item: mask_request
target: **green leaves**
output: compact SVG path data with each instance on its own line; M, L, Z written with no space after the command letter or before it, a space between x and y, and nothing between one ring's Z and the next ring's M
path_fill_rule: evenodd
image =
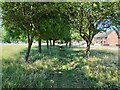
M97 7L97 4L95 3L94 2L93 7Z

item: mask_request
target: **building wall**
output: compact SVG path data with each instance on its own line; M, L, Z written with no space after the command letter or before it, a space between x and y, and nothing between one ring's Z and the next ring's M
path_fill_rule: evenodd
M109 34L108 34L107 38L104 38L98 39L94 37L92 43L93 43L95 44L99 42L99 45L101 42L101 45L106 45L104 44L109 45L117 45L115 44L119 45L118 44L120 45L120 39L118 39L118 37L115 31L113 31ZM105 41L105 42L104 43L104 41Z
M92 41L93 44L97 44L95 43L100 44L102 39L98 39L94 37Z
M95 44L96 43L96 39L94 38L93 37L92 43Z
M101 45L107 44L103 41L105 41L105 38L103 36L102 41Z
M107 38L107 44L114 45L118 44L118 37L115 31L114 31L110 33Z

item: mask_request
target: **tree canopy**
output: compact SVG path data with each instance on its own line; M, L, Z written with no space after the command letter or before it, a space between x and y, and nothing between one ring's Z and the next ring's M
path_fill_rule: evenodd
M2 13L2 17L3 21L2 22L3 26L7 33L8 37L10 37L15 40L28 39L28 49L26 55L26 61L28 61L28 58L32 44L33 41L36 37L40 42L42 38L43 39L48 40L48 39L57 40L63 40L68 41L72 39L75 35L78 37L75 33L77 32L78 33L79 32L80 37L81 37L87 42L87 46L86 55L89 56L90 45L91 45L93 37L99 32L107 29L110 28L114 29L120 26L119 21L120 21L119 2L81 2L77 3L73 2L59 3L52 2L46 3L47 2L42 3L34 2L3 2L2 4L1 2Z

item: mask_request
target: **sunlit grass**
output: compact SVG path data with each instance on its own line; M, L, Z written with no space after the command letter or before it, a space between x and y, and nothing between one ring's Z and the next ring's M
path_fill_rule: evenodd
M46 49L46 46L42 46L42 54L38 54L38 51L36 45L33 46L30 55L30 63L26 63L22 61L24 61L24 57L27 45L4 45L2 48L3 52L2 53L3 58L2 62L3 66L2 65L3 73L3 88L8 87L6 88L16 87L20 87L39 88L44 88L42 87L51 88L49 87L58 88L83 88L90 87L103 87L108 89L111 88L119 88L120 82L117 80L119 79L118 72L118 51L113 51L102 49L91 49L91 54L89 59L88 57L88 59L84 57L84 52L85 48L66 48L62 49L62 50L57 47L53 47L49 49ZM9 55L8 51L9 52L11 53Z
M0 45L1 48L2 46L2 53L1 51L0 56L2 56L4 58L16 58L18 56L19 56L19 52L23 49L24 49L28 46L26 45L16 45L18 44L13 45L9 44L4 44L6 45ZM16 55L17 55L17 56L16 56Z

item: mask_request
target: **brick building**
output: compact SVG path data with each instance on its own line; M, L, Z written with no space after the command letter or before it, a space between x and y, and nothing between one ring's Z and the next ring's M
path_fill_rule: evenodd
M110 46L108 45L112 46L116 46L120 45L120 39L118 39L118 37L117 33L113 30L111 31L101 32L95 35L92 42L94 44L99 44L103 46Z

